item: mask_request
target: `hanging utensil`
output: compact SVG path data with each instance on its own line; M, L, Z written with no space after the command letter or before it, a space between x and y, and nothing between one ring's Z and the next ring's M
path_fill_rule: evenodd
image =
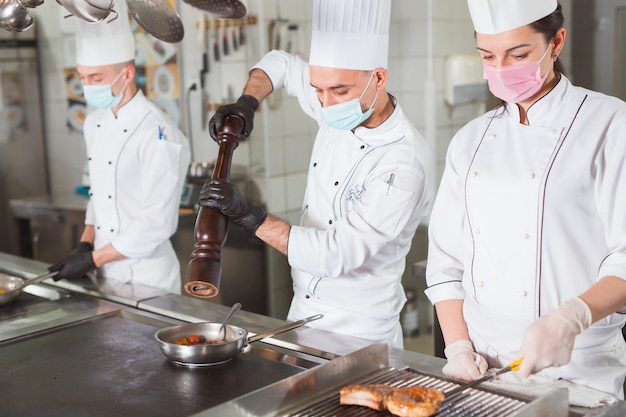
M239 303L235 303L231 308L231 309L227 316L222 323L218 335L223 334L221 341L224 342L226 339L226 331L225 333L226 326L230 320L234 315L236 313L241 309L241 304Z
M218 18L240 18L245 16L247 12L245 5L240 0L182 0L186 3L201 10L203 10Z
M18 3L27 8L34 8L39 6L43 4L43 0L16 0L18 1Z
M449 401L453 399L461 393L467 389L492 379L501 374L514 370L518 370L523 360L524 359L520 358L512 362L505 367L488 373L484 376L471 382L462 385L449 391L444 393L445 397L444 403Z
M58 4L65 8L70 14L64 17L66 18L74 16L88 23L96 23L105 20L112 12L115 15L108 21L108 23L118 18L118 13L113 8L113 0L56 0Z
M184 36L184 28L180 17L172 7L164 0L127 0L128 8L131 14L140 26L148 33L156 38L165 42L172 43L180 42Z
M30 28L33 24L34 20L25 7L14 0L0 0L0 27L6 30L14 32L21 32Z

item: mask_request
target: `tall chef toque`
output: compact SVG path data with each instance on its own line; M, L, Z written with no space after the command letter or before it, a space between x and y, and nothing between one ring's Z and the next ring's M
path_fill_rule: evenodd
M391 0L314 0L313 9L312 36L309 63L314 66L356 70L372 70L376 68L388 68L389 31L391 8Z
M476 32L483 34L496 34L518 28L534 22L547 16L556 10L557 6L557 0L468 0L468 5L473 24Z
M78 18L74 18L76 39L76 64L86 66L102 66L116 64L135 60L135 40L130 28L127 5L125 0L115 0L113 8L119 16L114 20L107 19L96 23L88 23Z

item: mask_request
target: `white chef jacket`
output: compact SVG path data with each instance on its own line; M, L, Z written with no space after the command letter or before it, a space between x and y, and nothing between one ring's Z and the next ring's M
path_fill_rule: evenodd
M485 356L491 366L503 366L512 360L521 346L524 330L537 318L553 311L569 298L580 295L607 274L626 278L626 104L615 98L573 86L563 75L557 86L528 109L529 125L520 124L518 107L513 103L495 109L467 124L454 136L447 153L446 166L430 220L426 294L432 303L452 299L464 299L464 314L472 341L477 351ZM626 317L621 314L613 314L596 323L577 337L571 362L567 366L546 369L542 374L583 384L623 397L622 388L626 371L626 353L621 331Z
M428 145L396 104L394 112L384 123L373 129L358 127L354 133L330 128L322 120L320 103L310 81L308 64L295 56L273 50L257 64L271 79L274 89L285 87L288 94L296 96L304 112L317 121L320 127L315 142L310 163L300 225L291 227L288 244L288 260L292 270L294 296L288 316L289 321L323 312L325 318L309 323L313 327L402 347L402 333L399 321L399 314L406 300L401 282L406 256L419 221L428 213L434 197L432 184L433 165Z
M116 117L110 109L98 109L87 116L84 126L90 182L90 197L87 208L85 224L94 226L96 236L93 248L98 249L110 243L120 253L129 259L110 262L102 266L99 271L104 277L126 282L136 283L180 294L180 265L169 239L175 233L178 223L178 211L182 189L190 159L190 153L187 138L179 131L171 120L139 90L129 102L119 109Z

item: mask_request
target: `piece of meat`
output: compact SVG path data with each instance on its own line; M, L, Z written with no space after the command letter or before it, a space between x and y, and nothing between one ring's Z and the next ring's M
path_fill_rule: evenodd
M393 387L383 384L366 384L364 385L352 385L342 388L340 392L340 404L345 405L355 405L364 406L379 411L386 410L385 400L392 393Z
M390 396L388 396L385 402L388 411L393 414L400 417L428 417L436 414L445 398L443 393L434 389L418 386L420 387L411 387L395 389Z
M344 387L340 392L340 404L347 405L355 405L364 406L379 411L387 410L394 415L401 417L428 417L436 414L445 398L444 394L437 390L421 386L397 388L384 384L366 384L362 385L352 385Z

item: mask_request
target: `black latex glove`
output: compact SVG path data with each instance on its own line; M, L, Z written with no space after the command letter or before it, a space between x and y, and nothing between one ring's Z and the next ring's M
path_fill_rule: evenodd
M53 278L56 282L61 279L76 280L84 277L87 273L96 268L92 255L93 247L89 242L80 242L77 247L67 256L48 268L50 272L56 271L60 272Z
M211 179L204 184L200 192L199 199L199 204L204 207L215 208L219 209L231 221L240 226L249 233L254 234L259 226L262 224L266 217L266 213L261 207L250 204L246 198L237 190L235 186L225 181L218 179Z
M244 122L243 136L248 137L253 129L253 121L255 112L259 105L258 99L248 95L242 95L236 103L220 106L212 117L209 122L209 131L212 138L217 141L218 134L223 128L223 121L226 116L231 115L236 115L242 118Z

